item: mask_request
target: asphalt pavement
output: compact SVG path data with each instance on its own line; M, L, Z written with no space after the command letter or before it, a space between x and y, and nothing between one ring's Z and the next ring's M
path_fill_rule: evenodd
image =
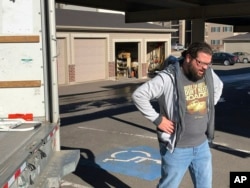
M70 187L93 187L100 188L111 187L124 188L128 187L137 188L141 187L146 188L152 188L156 186L160 176L160 162L157 139L155 133L155 127L140 114L131 101L131 94L136 88L147 80L132 79L110 80L64 86L59 87L61 126L61 143L62 149L79 149L81 153L81 157L75 172L64 177L61 187L65 188ZM242 64L228 67L220 66L214 66L215 71L222 77L225 84L222 97L216 108L216 131L215 135L214 146L211 150L213 155L213 188L225 188L229 187L229 179L231 171L250 172L250 130L249 132L250 122L249 116L250 108L250 65L240 65ZM193 187L190 177L187 171L180 188L189 188Z

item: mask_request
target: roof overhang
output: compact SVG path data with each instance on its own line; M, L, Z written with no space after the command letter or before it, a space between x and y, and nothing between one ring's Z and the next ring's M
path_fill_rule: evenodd
M201 0L100 0L54 0L58 3L70 4L75 5L82 6L112 10L125 12L125 19L126 23L157 21L185 20L202 19L207 22L222 24L233 25L235 32L243 32L250 31L250 4L249 0L211 0L207 1Z
M160 29L155 29L137 28L119 28L101 27L93 27L75 26L63 26L57 25L56 27L57 31L92 31L109 32L125 32L142 33L168 33L175 32L178 30L176 29L164 29L166 30Z

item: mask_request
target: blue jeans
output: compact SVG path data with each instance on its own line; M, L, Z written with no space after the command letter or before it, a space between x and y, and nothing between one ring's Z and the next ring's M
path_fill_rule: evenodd
M200 145L195 147L185 148L175 148L174 152L172 153L169 152L164 144L160 143L160 151L162 159L161 172L161 178L157 187L160 188L178 188L188 168L195 188L212 188L212 159L210 149L207 141L206 141Z

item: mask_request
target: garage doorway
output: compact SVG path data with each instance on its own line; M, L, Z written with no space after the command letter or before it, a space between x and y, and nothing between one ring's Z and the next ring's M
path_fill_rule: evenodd
M128 78L138 78L138 70L139 64L138 60L139 60L138 42L117 42L115 43L115 47L116 67L116 75L117 79Z
M155 74L155 72L163 69L164 67L164 61L166 56L165 51L166 51L165 46L165 42L147 42L147 57L148 73L149 75L154 74Z

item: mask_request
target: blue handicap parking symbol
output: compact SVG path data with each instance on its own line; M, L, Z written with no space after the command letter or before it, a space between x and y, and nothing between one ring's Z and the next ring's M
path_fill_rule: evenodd
M146 146L139 146L137 147L136 147L117 149L116 150L107 152L101 155L96 158L96 163L102 168L108 171L119 173L130 176L132 176L151 181L156 179L160 177L160 165L161 163L159 151L160 150Z

